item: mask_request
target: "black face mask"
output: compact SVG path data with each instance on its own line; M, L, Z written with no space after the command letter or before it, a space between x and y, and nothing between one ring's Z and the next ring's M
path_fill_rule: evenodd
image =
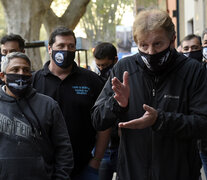
M72 63L73 64L75 57L75 51L58 50L52 50L52 58L57 66L58 66L64 69L65 68L69 67Z
M203 54L202 55L202 50L196 50L198 51L193 51L185 53L182 53L187 57L188 57L198 60L200 62L202 62Z
M143 52L139 50L140 56L141 54L142 59L146 65L150 70L154 72L158 72L163 69L164 66L167 62L168 61L171 50L170 49L170 45L168 48L161 52L154 54L151 55Z
M6 85L13 94L18 97L23 97L25 94L28 88L31 87L32 80L32 76L28 75L16 74L5 74L6 76Z
M202 53L203 55L203 57L206 61L207 59L207 46L205 47L203 47Z
M113 68L114 64L112 64L110 65L105 68L101 70L97 67L99 71L99 74L104 81L106 81L110 75L111 69Z

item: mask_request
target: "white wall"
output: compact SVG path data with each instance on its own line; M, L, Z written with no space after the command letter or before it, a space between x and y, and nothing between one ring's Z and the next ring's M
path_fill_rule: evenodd
M194 33L198 35L202 35L202 33L205 27L205 6L204 2L205 4L204 0L195 0L195 16L194 20L195 18L194 25Z
M184 19L185 23L185 35L187 35L193 33L193 29L194 17L195 12L194 14L194 0L184 0L184 13L185 19L184 17L185 21Z
M185 36L192 33L199 35L202 35L202 33L205 27L205 0L184 0L184 12L185 32Z

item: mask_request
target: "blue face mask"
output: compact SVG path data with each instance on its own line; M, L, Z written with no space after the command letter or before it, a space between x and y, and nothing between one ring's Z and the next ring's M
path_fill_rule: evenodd
M75 57L75 51L58 50L57 50L52 50L52 58L56 65L63 69L68 67L73 64Z
M203 55L202 54L202 50L196 50L198 51L193 51L185 53L182 53L187 57L188 57L198 60L200 62L202 62Z

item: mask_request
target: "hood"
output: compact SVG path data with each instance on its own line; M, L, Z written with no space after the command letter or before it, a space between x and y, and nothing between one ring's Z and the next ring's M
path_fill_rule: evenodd
M15 98L11 96L10 96L3 91L2 86L0 88L0 101L2 101L11 102L11 103L16 101L16 98ZM29 88L28 89L26 93L25 97L19 99L25 99L23 98L29 99L35 95L36 94L36 90L31 87Z

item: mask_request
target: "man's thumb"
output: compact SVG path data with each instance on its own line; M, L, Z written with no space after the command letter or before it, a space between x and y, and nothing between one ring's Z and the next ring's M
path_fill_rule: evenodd
M145 104L143 104L143 108L145 111L152 112L153 110L153 108Z

